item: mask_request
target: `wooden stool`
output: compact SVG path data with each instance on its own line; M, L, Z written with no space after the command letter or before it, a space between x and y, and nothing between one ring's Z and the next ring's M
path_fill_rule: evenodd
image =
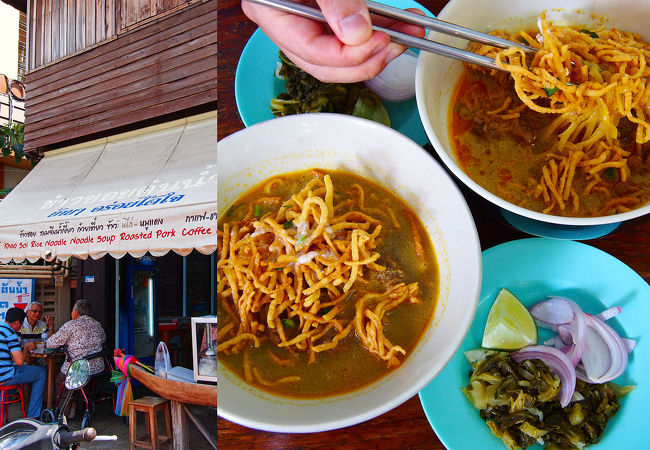
M19 385L5 385L0 386L0 426L4 425L5 418L8 419L8 405L16 402L20 402L23 418L26 417L25 413L23 393L23 384ZM9 391L16 389L18 393L10 393Z
M169 400L151 396L147 396L142 398L129 402L129 434L130 448L134 449L137 447L152 449L156 449L166 445L172 445L171 419L170 410L170 404ZM136 437L137 425L137 411L145 413L145 423L147 432L140 436ZM165 415L166 429L166 435L158 436L158 429L157 412L162 409ZM148 442L142 440L148 433Z

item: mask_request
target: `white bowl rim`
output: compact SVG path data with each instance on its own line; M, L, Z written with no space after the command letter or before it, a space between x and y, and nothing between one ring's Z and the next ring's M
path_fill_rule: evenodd
M636 209L626 212L604 216L592 217L570 217L541 213L511 203L494 194L478 184L464 172L443 148L428 119L423 90L424 82L424 59L431 57L427 52L420 52L416 69L416 101L423 126L432 146L447 168L464 184L480 196L503 209L524 217L552 225L564 225L578 227L592 226L618 223L631 220L645 215L650 214L650 202ZM443 7L437 18L441 20L453 20L446 17L449 11L454 8L454 1L452 0ZM546 9L542 4L540 11Z
M338 114L324 113L315 113L290 116L264 121L242 130L222 139L218 144L226 143L236 134L244 133L253 128L257 129L281 121L288 123L292 121L298 123L307 121L313 123L323 120L338 122L343 121L348 124L356 122L365 126L370 126L391 134L397 140L403 141L403 145L411 146L426 155L429 161L441 177L445 177L449 187L462 199L462 204L455 204L463 209L463 213L473 226L473 234L466 237L469 247L474 248L473 263L477 264L473 277L467 276L466 280L468 285L474 285L474 294L465 307L471 308L471 312L465 315L463 321L458 324L457 331L445 347L443 355L432 369L428 372L427 376L417 380L410 387L388 401L362 413L350 416L341 415L340 419L321 423L313 422L302 425L285 425L271 419L264 422L256 419L251 420L235 412L218 407L217 412L220 417L250 428L274 432L306 433L333 430L358 424L379 416L395 408L416 395L423 388L444 368L455 354L460 346L471 326L478 302L482 275L481 248L477 230L470 210L458 186L437 161L421 146L393 129L366 119ZM289 399L299 403L301 399ZM382 383L382 378L376 382ZM312 402L313 398L305 401Z

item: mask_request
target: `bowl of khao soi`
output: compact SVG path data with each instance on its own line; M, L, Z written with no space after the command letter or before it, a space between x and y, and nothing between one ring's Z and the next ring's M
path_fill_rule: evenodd
M471 324L480 288L480 247L471 214L459 190L440 166L420 146L396 131L370 120L336 114L320 113L284 117L256 124L218 142L217 310L219 329L217 350L220 391L219 416L245 426L276 432L309 432L329 430L356 424L383 414L412 397L441 371L458 348Z
M433 33L428 38L492 58L503 71L491 70L431 54L421 54L416 72L416 96L425 131L442 160L459 179L476 193L512 216L558 228L575 229L612 225L647 214L650 210L650 92L647 87L650 83L650 37L645 6L633 1L578 1L520 2L453 0L439 14L440 19L499 36L532 47L534 51L526 52L515 48L501 49Z

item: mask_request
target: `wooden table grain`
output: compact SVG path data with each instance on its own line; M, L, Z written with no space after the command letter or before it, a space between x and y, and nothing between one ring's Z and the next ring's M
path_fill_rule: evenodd
M444 449L427 420L417 395L396 408L376 418L360 424L335 431L304 434L272 433L246 428L219 417L217 423L217 438L220 449L245 448L265 449L346 448L377 448ZM218 140L244 128L236 106L234 91L234 81L237 64L244 46L257 27L241 11L240 2L233 0L219 0L218 23ZM640 218L625 223L612 233L606 236L584 242L610 254L627 264L649 283L650 281L650 218ZM504 222L496 209L467 189L461 188L471 210L477 227L482 249L486 249L504 242L531 236L511 227ZM435 14L446 4L445 0L434 1L418 0L422 5Z

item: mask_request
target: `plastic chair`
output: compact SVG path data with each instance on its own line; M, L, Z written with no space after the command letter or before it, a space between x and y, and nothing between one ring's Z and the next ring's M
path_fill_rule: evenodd
M0 426L4 425L4 421L6 416L8 419L8 405L12 403L20 402L21 405L22 415L24 419L26 417L25 413L23 391L23 385L0 385ZM17 393L12 393L11 390L17 390Z

